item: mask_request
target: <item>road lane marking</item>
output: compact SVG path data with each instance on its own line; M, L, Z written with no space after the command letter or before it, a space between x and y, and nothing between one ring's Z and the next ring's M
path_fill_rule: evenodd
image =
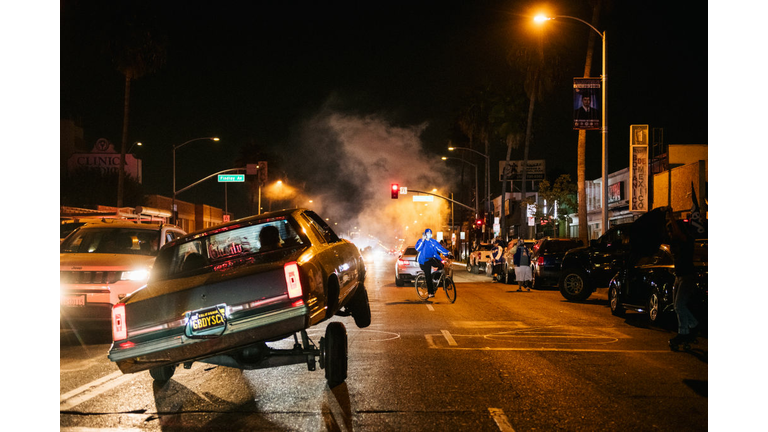
M116 372L91 382L68 392L60 396L60 403L78 394L85 392L91 388L96 387L102 384L107 381L117 378L122 375L122 371L116 371Z
M435 311L434 307L430 304L425 305L427 306L428 310L433 311Z
M60 411L66 411L103 393L121 385L126 382L135 378L133 374L129 374L113 378L114 374L122 375L122 372L119 371L101 379L80 388L88 387L73 396L65 398L63 397L69 395L69 393L62 396L60 404ZM99 382L101 382L95 386L92 384Z
M455 346L459 345L457 343L448 330L441 330L442 333L445 338L450 346Z
M502 409L494 408L488 408L490 414L497 425L500 431L505 432L514 432L514 429L509 422L508 418L504 413Z

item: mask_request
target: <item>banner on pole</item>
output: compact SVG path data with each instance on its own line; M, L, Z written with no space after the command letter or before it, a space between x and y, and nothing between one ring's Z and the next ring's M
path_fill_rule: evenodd
M573 130L597 130L601 129L602 112L601 99L601 88L602 82L600 78L573 78L573 102L572 109L574 110L573 121Z

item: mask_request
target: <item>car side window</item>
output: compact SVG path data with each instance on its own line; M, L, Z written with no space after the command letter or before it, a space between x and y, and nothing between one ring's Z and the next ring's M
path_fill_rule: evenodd
M340 241L340 239L331 228L327 225L323 219L319 217L315 212L308 211L304 214L309 217L310 222L324 240L328 243L335 243Z

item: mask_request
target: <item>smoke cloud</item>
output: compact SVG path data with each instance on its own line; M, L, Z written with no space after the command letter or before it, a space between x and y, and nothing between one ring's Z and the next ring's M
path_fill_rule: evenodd
M345 238L351 237L360 249L380 244L387 249L398 247L400 239L405 239L405 245L413 245L427 227L437 233L450 223L450 203L435 197L433 202L413 202L411 190L427 191L448 197L453 190L453 181L451 173L437 156L425 150L420 137L427 125L395 126L381 116L373 115L360 116L326 108L301 127L300 141L302 150L296 156L301 173L294 173L303 179L302 194L297 195L294 202L300 206L311 208L328 221L332 228ZM409 193L396 200L390 197L391 183L409 188Z

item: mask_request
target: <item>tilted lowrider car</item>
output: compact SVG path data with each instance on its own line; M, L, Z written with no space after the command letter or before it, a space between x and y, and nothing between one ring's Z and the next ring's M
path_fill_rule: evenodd
M331 322L317 345L309 339L306 329L336 315L351 315L358 327L367 327L372 319L364 282L367 269L356 245L338 237L320 216L306 209L292 209L241 219L190 234L169 244L161 250L146 287L132 294L113 308L113 343L108 356L125 374L148 370L154 379L161 382L169 380L179 363L189 368L194 361L245 369L256 369L292 364L307 363L309 370L315 370L317 356L330 386L344 382L347 374L347 349L346 330L342 322ZM267 344L293 335L296 342L293 349L274 349Z
M651 323L657 323L666 316L670 317L674 315L673 298L673 288L675 279L673 258L668 245L662 245L656 254L639 259L633 269L623 269L610 281L608 293L610 308L613 315L623 316L626 310L646 313ZM694 246L694 267L695 271L694 282L696 287L688 307L702 322L706 321L708 289L708 240L696 240Z

